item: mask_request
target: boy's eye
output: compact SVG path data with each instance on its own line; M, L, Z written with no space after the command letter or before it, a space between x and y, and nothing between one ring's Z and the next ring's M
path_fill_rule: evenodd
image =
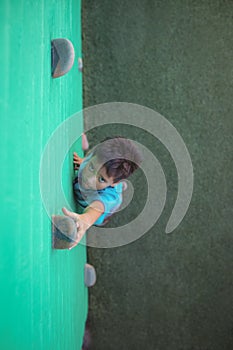
M100 183L105 183L105 180L101 175L98 179Z

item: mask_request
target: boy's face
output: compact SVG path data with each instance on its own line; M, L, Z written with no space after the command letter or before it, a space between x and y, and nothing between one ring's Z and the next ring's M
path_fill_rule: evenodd
M113 183L114 179L110 177L107 175L105 167L101 167L101 165L98 161L97 156L93 156L86 165L82 172L81 179L81 185L86 189L96 190L100 190L110 186L114 187L117 183Z

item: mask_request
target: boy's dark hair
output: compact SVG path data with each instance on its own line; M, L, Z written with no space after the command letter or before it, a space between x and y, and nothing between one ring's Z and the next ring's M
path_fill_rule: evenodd
M105 167L107 175L114 178L114 183L127 178L139 167L142 161L142 156L135 144L130 140L120 136L117 136L113 138L107 138L95 147L92 154L97 157L100 162Z

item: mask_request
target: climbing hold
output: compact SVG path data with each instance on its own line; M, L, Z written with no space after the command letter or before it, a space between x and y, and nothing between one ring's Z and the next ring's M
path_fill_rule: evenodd
M85 278L84 276L85 281L85 285L88 287L92 287L96 282L96 273L95 269L92 265L88 264L85 264Z
M81 57L79 57L78 60L78 68L81 73L83 69L83 61Z
M89 149L89 145L87 137L85 133L83 133L82 136L82 150L85 151Z
M57 38L59 39L53 39L51 43L51 56L52 76L53 78L57 78L62 76L66 74L72 67L74 62L75 54L73 44L67 39L61 38Z
M55 249L70 249L73 245L75 242L77 238L77 227L75 221L69 217L65 216L55 215L52 218L52 247Z

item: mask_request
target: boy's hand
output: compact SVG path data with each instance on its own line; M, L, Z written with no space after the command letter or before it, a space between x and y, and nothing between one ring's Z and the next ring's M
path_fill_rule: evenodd
M67 216L73 219L76 223L78 231L77 239L76 242L68 249L73 249L81 240L87 230L91 225L82 220L82 215L80 215L76 213L70 211L65 208L62 208L63 213Z
M75 151L73 154L73 160L74 170L78 170L80 166L80 165L83 161L83 158L79 157L77 153Z

